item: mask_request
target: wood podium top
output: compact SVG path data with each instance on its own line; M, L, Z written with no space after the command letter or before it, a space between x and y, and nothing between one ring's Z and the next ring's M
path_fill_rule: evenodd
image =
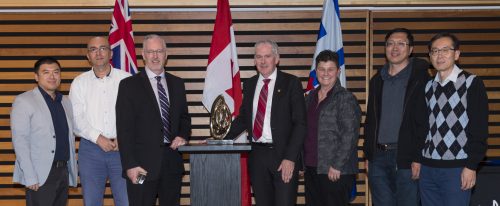
M182 146L178 147L178 151L182 152L191 153L238 153L247 152L251 150L251 145L248 143L235 143L233 144L223 144L219 145L211 144L189 144Z

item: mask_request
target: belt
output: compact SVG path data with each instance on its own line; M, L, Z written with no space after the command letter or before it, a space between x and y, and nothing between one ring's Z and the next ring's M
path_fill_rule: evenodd
M52 165L52 166L56 168L65 167L67 166L67 161L57 160L58 161L54 161Z
M252 142L252 146L256 147L265 148L273 149L276 146L272 143L266 143L256 142Z
M395 150L398 148L398 144L397 143L394 143L390 144L377 144L377 148L382 151Z

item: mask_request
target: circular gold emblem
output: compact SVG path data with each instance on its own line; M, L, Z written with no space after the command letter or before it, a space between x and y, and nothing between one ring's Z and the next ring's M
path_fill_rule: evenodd
M232 119L232 115L230 110L225 101L223 96L219 95L215 100L213 104L211 109L210 124L210 132L211 136L215 139L223 139L227 134L230 128Z

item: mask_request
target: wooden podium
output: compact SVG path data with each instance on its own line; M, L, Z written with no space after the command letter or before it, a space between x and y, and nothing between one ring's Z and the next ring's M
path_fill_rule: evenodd
M250 144L215 145L199 144L189 144L178 148L181 153L190 153L190 194L192 206L241 206L241 181L240 158L241 153L249 152L251 148Z

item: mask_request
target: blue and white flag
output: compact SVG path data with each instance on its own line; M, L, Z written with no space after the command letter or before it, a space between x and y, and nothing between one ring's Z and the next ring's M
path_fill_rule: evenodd
M338 0L325 0L323 6L323 13L321 22L318 34L316 49L314 56L308 83L306 90L309 91L313 89L319 85L316 74L315 70L316 66L315 59L320 52L324 50L331 50L337 53L339 58L339 63L341 71L339 78L340 82L343 87L346 87L345 69L344 60L344 53L342 39L342 33L341 28L339 11Z

